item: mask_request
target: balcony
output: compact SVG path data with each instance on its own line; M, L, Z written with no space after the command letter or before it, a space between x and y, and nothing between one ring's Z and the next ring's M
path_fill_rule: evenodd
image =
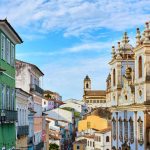
M44 146L44 142L41 142L36 145L35 146L35 150L41 150Z
M0 109L0 122L4 123L7 122L16 122L17 120L17 111L13 110L8 110L2 109L4 110Z
M35 84L30 84L30 88L31 92L36 92L42 95L43 95L44 91L44 90L37 85Z
M27 125L23 126L18 126L17 129L17 137L23 136L27 136L29 133L29 126Z

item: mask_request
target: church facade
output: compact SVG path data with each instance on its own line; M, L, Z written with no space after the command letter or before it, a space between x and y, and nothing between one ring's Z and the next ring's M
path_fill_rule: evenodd
M92 108L101 107L107 107L106 98L106 91L104 90L92 90L91 87L91 80L88 75L84 78L84 87L83 100L88 106L88 107Z
M122 42L118 42L118 46L116 49L113 45L112 50L112 58L109 63L110 67L110 73L107 79L107 97L109 97L111 101L112 121L112 150L145 150L150 149L150 26L149 28L150 23L146 23L146 26L142 36L139 29L137 27L136 38L136 45L134 48L130 43L126 32L123 37Z

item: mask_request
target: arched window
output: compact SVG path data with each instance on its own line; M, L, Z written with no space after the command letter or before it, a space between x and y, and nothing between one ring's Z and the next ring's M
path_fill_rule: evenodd
M106 142L109 142L109 136L106 136Z
M119 138L122 143L123 140L123 125L122 120L123 119L119 118Z
M130 126L129 130L130 128L129 132L130 130L129 134L130 132L130 142L133 143L134 141L134 130L133 119L131 117L129 120Z
M141 146L144 142L143 135L143 120L142 122L141 117L139 117L138 122L138 141Z
M89 84L87 82L86 84L86 88L89 88Z
M124 139L127 143L128 141L128 120L126 119L124 119Z
M138 65L139 77L140 79L142 76L142 57L140 56L138 61Z
M116 139L116 121L114 117L112 120L112 136L115 141Z
M113 86L117 85L116 84L116 72L114 68L113 70Z

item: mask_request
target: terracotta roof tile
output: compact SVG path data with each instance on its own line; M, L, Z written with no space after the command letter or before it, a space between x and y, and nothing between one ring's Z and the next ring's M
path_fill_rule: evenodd
M90 90L92 91L87 91L85 92L85 96L106 96L106 91L102 90Z

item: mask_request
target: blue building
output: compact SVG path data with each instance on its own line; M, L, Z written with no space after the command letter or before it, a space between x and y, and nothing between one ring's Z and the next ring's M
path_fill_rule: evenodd
M112 119L112 150L145 150L150 149L150 29L149 25L150 23L146 23L146 27L142 36L140 35L140 31L141 30L137 29L136 38L136 45L134 48L130 43L126 32L123 37L122 42L118 42L118 46L116 49L113 45L112 50L112 58L109 63L110 67L110 74L107 80L107 97L110 97L111 101Z

